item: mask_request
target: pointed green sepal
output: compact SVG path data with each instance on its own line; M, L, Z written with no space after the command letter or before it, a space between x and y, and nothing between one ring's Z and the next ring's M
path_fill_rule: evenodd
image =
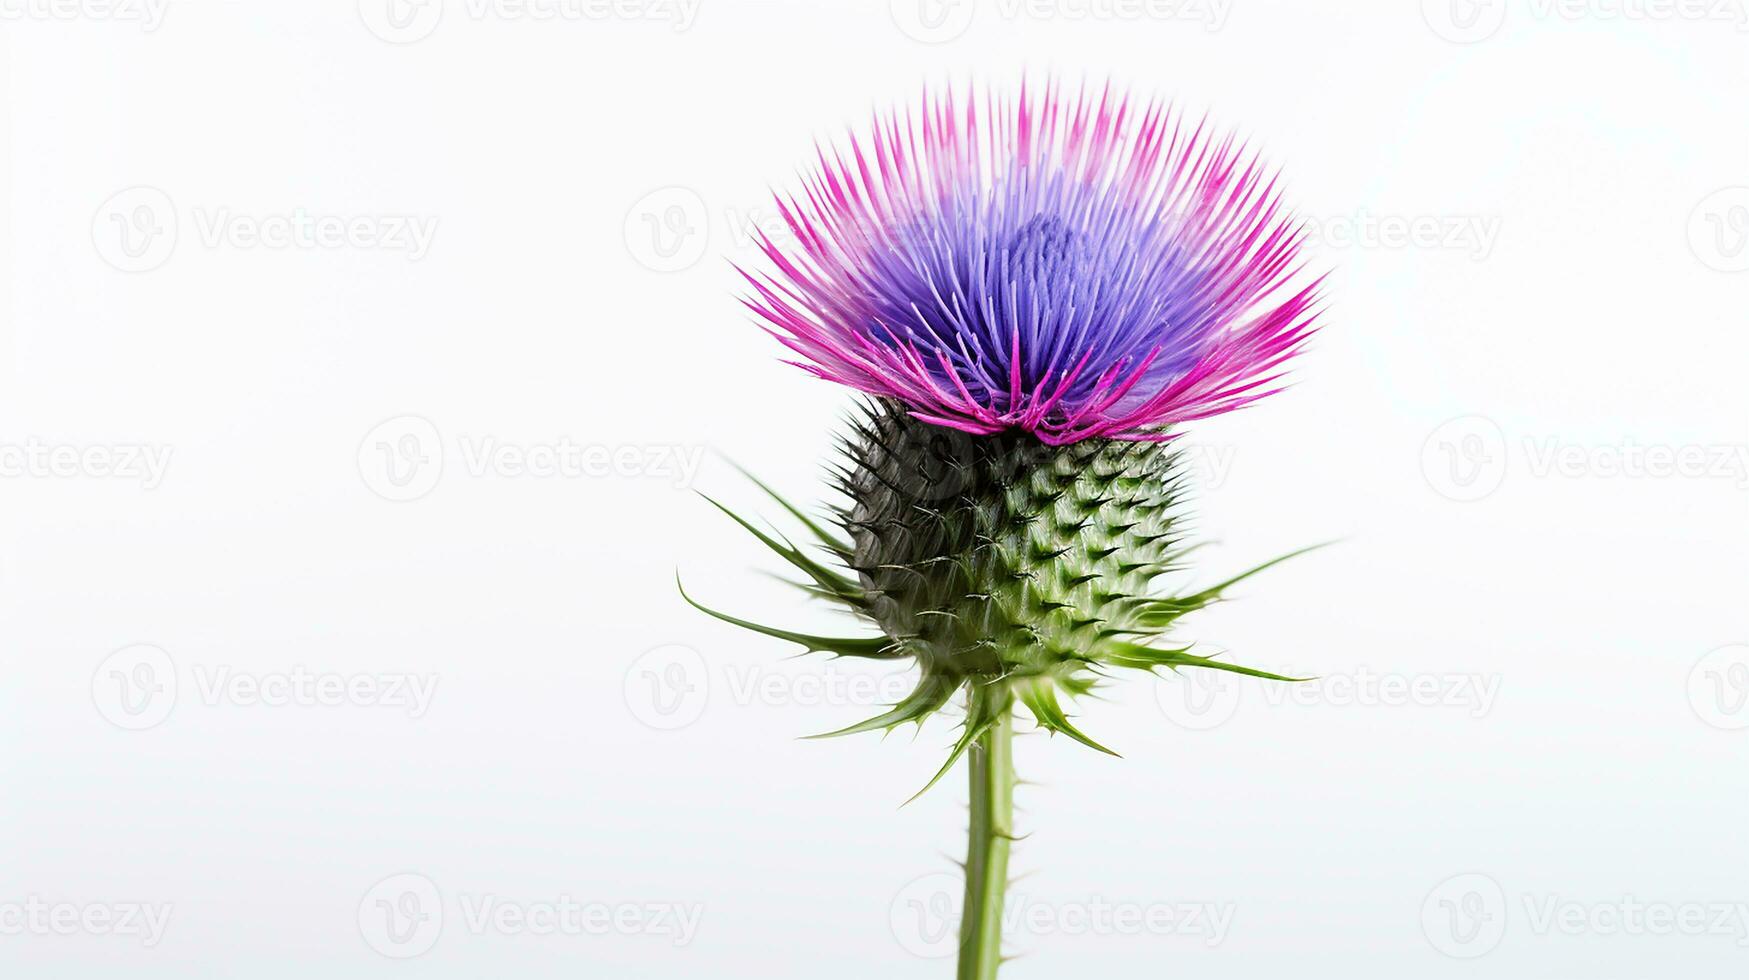
M808 528L823 545L839 555L847 555L853 552L853 546L847 541L834 534L810 515L778 493L771 487L733 460L729 460L730 465Z
M1012 705L1012 696L1002 680L987 683L971 682L968 687L970 694L962 735L952 748L948 758L928 782L902 805L908 805L932 789L953 767L975 742L987 732Z
M1091 748L1110 755L1121 758L1120 754L1091 739L1072 724L1058 702L1054 683L1050 678L1039 677L1017 683L1019 697L1032 713L1040 726L1054 732L1059 732Z
M1290 677L1190 654L1185 650L1162 650L1124 641L1112 641L1107 644L1099 659L1113 666L1149 670L1164 667L1175 670L1182 667L1198 667L1226 671L1265 679L1299 683L1315 679Z
M806 646L808 652L826 652L841 656L888 660L910 656L885 637L851 638L834 638L796 632L763 625L726 614L702 605L687 594L677 574L676 583L682 598L696 609L719 620L765 635L794 642Z
M1237 583L1254 576L1270 568L1302 555L1330 546L1336 542L1323 542L1295 550L1265 562L1204 590L1184 598L1180 601L1198 603L1197 608L1219 599L1224 591Z
M756 537L770 549L788 562L808 575L828 597L841 601L855 609L866 608L867 599L860 585L846 576L818 562L787 541L776 539L713 498L701 492L698 494Z
M958 681L925 672L916 689L889 711L877 716L839 730L804 737L809 740L833 738L881 730L889 730L910 722L920 723L943 706L960 686Z
M1136 629L1125 632L1157 632L1165 629L1183 615L1199 610L1221 599L1228 588L1265 570L1290 559L1327 546L1331 541L1299 549L1263 563L1217 584L1186 596L1150 598L1139 602L1135 619Z

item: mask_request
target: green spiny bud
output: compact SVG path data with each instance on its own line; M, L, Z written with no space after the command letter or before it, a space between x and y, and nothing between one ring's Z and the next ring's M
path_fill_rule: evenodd
M1110 752L1072 725L1058 696L1088 693L1107 668L1209 667L1280 680L1290 679L1156 645L1177 619L1218 599L1237 578L1191 594L1173 596L1156 593L1154 583L1187 553L1180 530L1185 481L1178 451L1170 443L1090 439L1054 447L1025 432L973 435L919 421L899 405L875 401L852 419L837 476L845 501L835 511L844 535L832 532L780 497L779 502L807 525L838 569L730 514L808 578L801 587L844 608L880 630L881 637L835 639L771 628L699 608L729 622L839 656L915 659L922 676L916 691L890 711L829 735L888 729L927 718L963 688L969 693L966 728L942 772L1016 701L1026 706L1040 726Z

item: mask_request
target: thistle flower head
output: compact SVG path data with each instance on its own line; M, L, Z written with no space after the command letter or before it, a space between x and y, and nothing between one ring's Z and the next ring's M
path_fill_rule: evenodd
M918 688L888 711L832 734L887 730L929 717L964 691L964 728L939 775L1021 704L1042 727L1104 750L1072 721L1063 702L1087 693L1112 670L1211 669L1289 681L1173 645L1178 620L1214 602L1250 572L1201 589L1164 591L1185 565L1184 472L1167 426L1237 408L1272 392L1284 366L1313 328L1319 283L1299 284L1301 234L1281 209L1274 179L1231 136L1216 136L1158 104L1134 104L1107 91L1066 96L1051 85L1013 98L928 99L917 112L877 120L870 136L821 157L801 196L778 201L795 242L759 241L774 269L754 276L749 304L810 372L875 396L851 417L841 452L834 530L778 497L820 547L808 550L730 514L801 575L800 588L849 612L878 634L838 638L771 627L698 606L732 624L834 655L916 662Z
M1020 429L1053 446L1089 439L1162 440L1169 425L1233 410L1275 391L1282 367L1314 327L1319 283L1299 283L1301 233L1281 207L1275 178L1231 135L1217 135L1162 104L1134 102L1108 89L1070 94L1047 82L1041 92L1022 86L1016 96L927 96L916 110L876 118L870 132L839 150L824 149L801 194L777 200L794 242L758 238L771 269L747 275L754 291L745 301L809 372L902 405L923 421L982 435Z

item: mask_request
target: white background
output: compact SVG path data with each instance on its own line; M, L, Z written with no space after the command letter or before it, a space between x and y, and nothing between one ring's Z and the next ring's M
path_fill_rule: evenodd
M1343 541L1247 583L1236 601L1187 621L1184 637L1248 663L1322 674L1323 687L1194 689L1128 676L1081 720L1126 759L1025 736L1011 977L1550 977L1742 976L1749 954L1749 662L1749 386L1748 39L1740 6L1510 3L1163 5L1005 0L637 4L568 19L464 0L390 13L385 4L3 0L6 102L5 375L0 387L0 974L10 977L946 977L926 940L965 825L959 777L903 810L953 736L945 719L911 737L796 740L874 713L879 694L845 681L889 672L816 660L692 613L675 595L675 568L704 601L783 625L848 630L765 575L760 547L690 491L773 513L724 457L811 501L848 396L787 366L735 302L735 261L821 138L946 80L1012 86L1024 68L1166 95L1244 131L1286 175L1289 201L1319 229L1315 262L1333 268L1331 315L1287 393L1191 433L1203 467L1200 582L1315 540ZM564 899L606 909L615 924L535 935L474 917L484 903L535 913ZM543 476L474 458L487 445L534 457L567 441L610 464ZM1081 919L1104 905L1141 914L1208 906L1222 916L1131 930ZM256 695L299 674L343 686L335 704ZM157 940L102 924L132 904L170 909ZM291 217L337 224L339 239L261 243ZM170 456L158 477L113 464L135 449ZM422 711L386 684L436 684ZM702 915L684 937L657 907ZM1647 923L1610 915L1625 903L1658 909Z

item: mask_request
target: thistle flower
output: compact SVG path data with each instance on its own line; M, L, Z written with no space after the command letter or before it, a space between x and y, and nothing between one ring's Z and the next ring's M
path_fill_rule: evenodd
M1037 99L1023 87L1016 100L928 98L917 113L876 120L870 136L821 157L801 196L777 201L797 244L789 249L761 236L759 246L774 268L768 275L749 275L755 294L747 302L808 370L823 378L906 404L918 419L980 435L1019 428L1052 445L1094 438L1161 440L1164 426L1232 410L1270 393L1275 370L1296 350L1311 326L1317 283L1280 297L1297 270L1299 234L1280 209L1275 180L1230 136L1216 137L1159 104L1135 105L1109 90L1067 98L1050 85Z
M773 493L821 547L807 550L729 513L805 577L800 586L877 628L878 635L838 639L769 627L693 604L727 622L837 656L916 661L920 684L891 710L829 735L888 730L925 719L962 694L966 711L960 736L930 786L969 753L973 812L959 976L992 978L1001 960L999 922L1012 824L1011 717L1021 704L1041 728L1109 752L1071 721L1062 698L1085 694L1112 668L1212 668L1278 680L1291 679L1203 656L1165 640L1173 625L1258 569L1189 594L1162 594L1155 582L1183 565L1183 474L1170 426L1236 409L1279 390L1283 366L1314 329L1319 282L1301 283L1300 232L1281 207L1275 179L1237 142L1156 103L1136 104L1108 89L1067 95L1049 83L1041 93L927 98L917 111L877 118L866 137L822 152L800 195L777 201L795 241L758 241L770 268L749 273L746 303L809 372L867 394L843 440L836 487L843 495L832 530Z

